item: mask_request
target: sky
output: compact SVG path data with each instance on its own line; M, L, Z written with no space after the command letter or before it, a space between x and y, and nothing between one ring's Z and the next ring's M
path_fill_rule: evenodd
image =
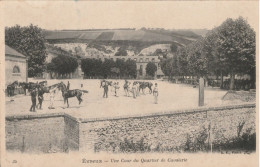
M181 29L211 29L221 24L226 18L236 18L241 16L247 19L249 24L256 30L258 30L258 1L231 1L227 2L221 1L140 1L142 2L134 1L94 1L58 1L54 2L48 1L41 2L27 1L20 1L14 2L10 2L4 2L3 8L4 16L4 25L9 27L17 24L24 26L31 24L37 25L42 28L51 30L72 29L103 29L107 28L111 29L116 28L139 28L143 27L150 28Z

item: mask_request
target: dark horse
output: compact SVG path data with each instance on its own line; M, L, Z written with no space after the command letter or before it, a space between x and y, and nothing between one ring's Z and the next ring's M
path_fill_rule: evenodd
M89 92L86 90L82 90L78 89L70 90L67 89L65 84L62 82L61 82L58 87L60 90L61 88L63 99L64 97L64 105L67 101L67 107L68 109L69 105L68 99L73 97L77 97L77 98L79 102L80 105L83 100L81 97L82 96L82 92L87 93Z
M8 85L7 88L7 92L8 96L14 96L15 87L18 86L18 81L14 81L13 83Z
M112 81L102 80L100 82L100 88L104 86L103 84L107 83L109 85L107 86L112 86L113 82Z
M47 81L43 81L38 83L28 82L30 83L24 82L20 82L19 85L20 87L21 85L24 91L25 96L26 95L26 91L27 89L30 93L31 91L31 90L35 88L38 89L39 87L43 87Z
M154 85L150 82L139 82L140 86L139 87L139 92L141 89L144 95L144 91L147 86L149 88L149 92L151 95L152 91L152 87Z

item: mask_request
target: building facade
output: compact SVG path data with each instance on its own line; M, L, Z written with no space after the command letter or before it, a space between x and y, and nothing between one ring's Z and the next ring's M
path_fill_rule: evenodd
M27 82L28 76L28 65L26 57L22 54L18 52L12 48L6 45L5 46L5 86L6 86L14 82L14 81L23 82Z

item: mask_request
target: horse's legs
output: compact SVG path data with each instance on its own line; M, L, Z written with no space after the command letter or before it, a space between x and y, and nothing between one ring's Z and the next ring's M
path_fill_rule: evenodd
M79 102L79 106L83 100L82 101L81 95L78 95L77 98Z
M67 97L67 108L69 108L69 104L68 99Z

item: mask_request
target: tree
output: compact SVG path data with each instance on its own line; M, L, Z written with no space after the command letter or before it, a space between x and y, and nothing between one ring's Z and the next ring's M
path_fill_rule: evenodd
M117 69L118 68L120 72L119 73L120 77L124 76L126 71L125 69L126 65L125 61L121 59L116 59L115 65Z
M22 27L18 25L17 25L13 27L7 27L5 30L5 43L19 52L25 55L28 59L28 76L30 77L34 77L40 74L44 71L45 67L44 63L46 58L46 51L45 40L42 31L42 29L37 26L35 26L31 24L30 26Z
M136 71L137 67L136 62L134 60L128 59L125 63L125 73L128 77L132 77L136 78L137 70Z
M178 46L174 43L170 45L171 52L176 53L177 52Z
M76 68L78 67L78 63L76 58L69 56L61 55L56 56L58 57L53 58L51 62L55 68L54 71L58 73L59 74L63 74L61 75L68 74L74 72L75 72Z
M217 29L218 37L217 39L218 51L220 54L220 60L229 72L230 76L230 89L233 90L234 88L234 80L236 74L248 74L252 72L256 64L255 60L256 50L256 34L254 30L250 26L244 18L240 17L236 20L228 19L221 24Z
M208 75L208 60L205 54L203 54L202 49L202 44L203 46L202 40L199 40L193 43L188 46L188 64L189 72L192 76L203 77L204 77Z
M146 67L146 74L148 74L150 76L154 77L156 70L157 72L157 67L153 62L149 62Z
M92 73L94 68L94 64L95 65L93 60L95 59L91 59L87 58L86 59L82 59L81 62L81 68L84 73L85 76L90 76L94 73Z
M115 62L113 60L109 59L105 59L105 60L102 64L102 68L103 76L106 78L111 75L112 75L111 69L114 67L115 67Z

